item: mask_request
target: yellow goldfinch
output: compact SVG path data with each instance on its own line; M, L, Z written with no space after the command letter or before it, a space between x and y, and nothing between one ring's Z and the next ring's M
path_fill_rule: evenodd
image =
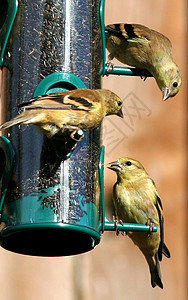
M151 275L151 284L153 288L157 285L161 288L163 288L161 277L159 262L162 260L162 254L169 258L171 254L164 243L163 219L162 212L162 204L155 185L153 181L147 173L141 163L133 159L125 157L126 158L121 158L114 162L108 163L108 167L117 173L117 181L113 188L113 199L117 218L121 221L128 223L148 224L152 227L154 225L158 226L157 232L152 232L149 234L146 232L128 232L128 235L132 240L140 249L144 255L148 263Z
M95 90L82 88L84 89L79 89L63 92L54 93L36 97L28 102L23 103L18 107L23 107L24 111L9 121L1 125L0 129L5 129L17 124L33 124L39 127L40 131L46 134L48 138L52 138L55 135L61 135L73 132L78 129L85 131L96 128L102 121L106 115L117 115L123 118L122 107L122 100L114 93L106 89L97 89Z
M154 77L159 87L163 94L163 100L165 100L176 95L180 89L181 83L181 75L178 67L173 60L172 53L172 46L170 40L162 34L139 24L115 24L105 26L106 47L110 53L109 56L109 60L116 58L121 62L135 67L149 71Z

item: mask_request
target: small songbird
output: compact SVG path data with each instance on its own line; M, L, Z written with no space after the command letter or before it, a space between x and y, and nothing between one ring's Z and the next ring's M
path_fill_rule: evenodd
M107 25L105 29L106 47L110 53L108 57L109 59L108 65L112 65L111 61L115 56L120 62L148 71L153 75L159 87L163 94L163 100L165 100L176 95L180 89L181 83L181 75L178 67L173 60L172 53L172 46L170 40L162 34L139 24L114 24L112 25ZM145 80L148 74L145 73Z
M48 94L31 99L29 102L25 102L19 105L19 107L23 107L24 111L9 121L1 125L0 129L5 129L17 124L35 124L40 130L40 131L46 134L48 138L52 138L55 135L64 135L79 129L85 131L96 128L102 121L105 116L110 115L117 115L123 118L122 107L122 101L116 94L109 90L105 89L89 89L84 88L63 92Z
M150 225L150 231L155 224L158 227L157 232L128 232L128 235L132 240L140 249L144 255L148 263L151 275L151 284L153 288L157 285L161 288L163 288L159 263L162 259L162 254L169 258L170 257L170 253L164 242L163 220L162 211L162 204L154 182L147 173L141 163L131 158L126 157L124 158L120 158L116 161L109 163L108 167L117 173L117 181L113 188L113 198L116 215L120 222L144 224Z

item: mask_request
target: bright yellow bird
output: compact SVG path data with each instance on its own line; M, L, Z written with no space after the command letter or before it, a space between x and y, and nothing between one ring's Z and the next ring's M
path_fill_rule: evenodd
M170 253L164 242L163 220L162 211L162 204L154 182L145 170L141 163L133 159L125 157L117 160L108 164L108 167L117 173L117 181L113 188L113 199L117 218L121 221L128 223L149 224L151 228L155 224L158 228L157 232L134 232L128 232L128 235L132 240L140 249L144 255L148 263L151 275L151 284L153 288L157 285L161 288L163 288L159 263L162 259L162 254L169 258L170 257Z

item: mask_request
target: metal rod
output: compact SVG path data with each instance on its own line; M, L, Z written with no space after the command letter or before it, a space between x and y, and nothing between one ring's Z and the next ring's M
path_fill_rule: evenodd
M113 67L114 68L110 67L109 71L107 65L105 65L105 75L107 76L111 74L114 75L124 75L135 76L139 76L144 79L148 77L152 77L152 74L151 74L146 70L136 68L126 67L115 66ZM102 70L100 70L101 75L102 74Z
M145 232L150 230L150 226L148 225L139 224L131 223L117 223L117 227L115 224L115 222L111 222L106 219L105 222L104 226L104 230L113 231L117 230L120 231L134 231ZM155 232L157 231L157 227L155 224L151 232Z

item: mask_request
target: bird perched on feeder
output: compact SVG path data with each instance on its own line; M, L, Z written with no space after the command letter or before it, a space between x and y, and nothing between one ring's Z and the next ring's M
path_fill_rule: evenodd
M113 188L113 199L117 218L122 222L143 224L150 225L150 231L152 231L152 228L155 224L158 228L156 232L128 232L128 235L132 240L140 249L144 255L148 263L151 275L151 284L153 288L157 285L161 288L163 288L159 263L162 259L162 254L169 258L171 254L164 243L163 219L162 212L162 204L154 182L147 173L141 163L133 159L125 157L126 158L120 158L116 161L109 163L107 168L109 168L117 173L117 181Z
M107 64L112 65L111 61L114 57L123 63L148 71L152 74L163 94L163 100L165 100L176 95L180 89L181 83L181 75L178 67L173 60L172 53L172 46L170 40L162 34L139 24L114 24L105 26L106 47L110 53L108 57L109 59ZM145 75L143 70L143 75L146 79L147 75L147 71Z
M51 138L55 135L64 135L75 132L75 130L81 129L85 131L96 128L102 121L105 116L110 115L117 115L123 118L122 107L122 101L116 94L109 90L105 89L89 89L84 88L63 92L48 94L34 98L27 102L20 104L19 107L23 107L24 111L9 121L1 125L0 129L5 129L14 125L23 124L27 125L32 124L36 125L40 130L42 132L46 134L48 138Z

